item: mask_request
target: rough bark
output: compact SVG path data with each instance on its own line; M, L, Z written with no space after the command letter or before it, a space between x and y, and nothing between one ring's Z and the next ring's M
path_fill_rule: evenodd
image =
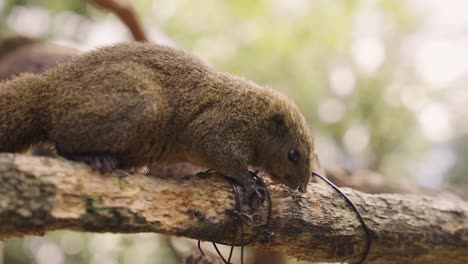
M118 172L101 175L84 165L57 159L24 155L0 154L0 236L4 238L27 234L40 234L49 230L68 229L101 232L155 232L204 240L229 243L232 238L232 222L225 210L233 208L234 200L231 188L228 182L214 173L207 178L192 176L173 178L160 178L137 174L127 175ZM357 205L370 228L373 240L369 258L369 263L468 263L468 203L455 198L433 198L425 196L386 194L371 195L345 188L344 190ZM364 232L355 215L340 196L330 188L312 183L307 194L293 193L281 186L269 185L273 203L271 230L276 234L269 244L261 239L255 246L283 251L290 256L310 261L330 262L335 261L355 262L360 259L366 244ZM248 237L262 229L266 213L265 206L257 209L256 223L253 228L247 228Z

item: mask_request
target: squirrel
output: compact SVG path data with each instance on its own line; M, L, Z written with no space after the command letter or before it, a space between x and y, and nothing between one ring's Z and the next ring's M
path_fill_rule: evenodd
M263 168L273 179L304 193L311 176L314 156L314 142L306 121L293 101L275 90L212 68L197 58L180 50L156 44L133 42L100 48L76 57L42 73L27 73L0 83L0 152L18 152L38 143L47 142L54 145L59 155L67 159L86 163L95 169L106 172L116 169L128 169L142 167L155 163L188 162L196 166L210 168L237 181L244 188L245 196L252 198L259 193L248 169L249 165Z

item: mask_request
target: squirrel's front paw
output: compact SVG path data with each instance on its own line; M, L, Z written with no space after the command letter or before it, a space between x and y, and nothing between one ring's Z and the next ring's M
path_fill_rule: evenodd
M256 208L264 202L267 190L262 186L252 179L253 180L248 182L250 183L244 186L243 185L244 192L243 199L248 203L250 207L254 209Z

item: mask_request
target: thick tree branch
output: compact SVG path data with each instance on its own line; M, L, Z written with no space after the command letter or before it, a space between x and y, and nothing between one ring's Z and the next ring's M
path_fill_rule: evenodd
M84 165L58 159L8 154L0 154L0 237L28 234L36 234L55 229L69 229L102 232L155 232L218 242L231 242L232 224L225 210L233 208L234 200L230 186L223 178L213 174L207 179L196 176L165 179L137 174L126 176L122 173L98 174ZM458 199L445 199L411 195L371 195L344 189L360 209L371 230L373 241L369 260L373 263L468 263L468 204ZM273 201L273 215L271 229L276 235L269 245L271 249L283 250L288 255L311 261L340 261L355 262L360 258L365 246L365 236L355 214L348 207L343 199L329 188L311 183L308 194L292 193L282 186L269 185ZM256 218L260 225L265 219L265 208L260 208ZM257 226L247 232L249 237L263 227ZM255 246L266 247L265 241L259 241Z

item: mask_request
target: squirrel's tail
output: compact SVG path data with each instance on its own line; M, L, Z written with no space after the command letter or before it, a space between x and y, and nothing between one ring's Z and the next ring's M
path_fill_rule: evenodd
M11 80L0 83L0 152L17 152L25 150L32 145L47 139L47 125L48 121L47 106L47 96L44 94L46 83L41 75L25 74Z

